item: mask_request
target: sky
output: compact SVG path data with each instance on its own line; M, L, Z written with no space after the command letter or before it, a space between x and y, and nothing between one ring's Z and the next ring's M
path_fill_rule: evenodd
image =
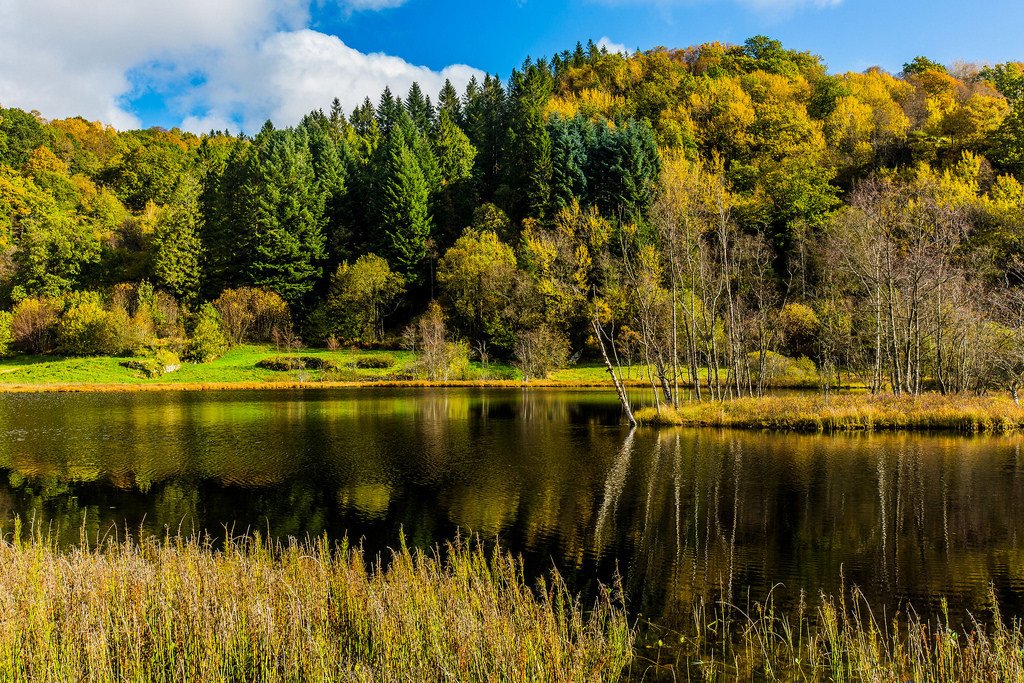
M337 96L347 112L368 96L375 100L386 85L403 94L414 80L433 96L448 78L461 90L472 77L490 73L505 77L527 57L548 56L591 39L611 49L628 50L687 46L712 41L739 43L759 33L781 40L786 47L822 55L831 72L860 71L876 64L894 73L917 54L948 64L958 61L985 63L1024 60L1024 3L1019 0L751 0L295 0L0 0L0 105L39 111L47 119L79 115L123 129L156 126L204 132L210 129L255 132L268 117L280 126L294 125L309 110L328 107Z

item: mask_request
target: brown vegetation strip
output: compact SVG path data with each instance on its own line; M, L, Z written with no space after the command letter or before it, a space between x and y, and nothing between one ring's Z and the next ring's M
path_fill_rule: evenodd
M663 407L660 412L653 409L643 409L636 414L640 424L814 432L920 430L953 431L968 433L990 432L999 433L1014 432L1024 427L1024 410L1008 398L929 394L917 397L884 395L808 396L779 396L735 399L722 402L694 402L681 405L678 410Z

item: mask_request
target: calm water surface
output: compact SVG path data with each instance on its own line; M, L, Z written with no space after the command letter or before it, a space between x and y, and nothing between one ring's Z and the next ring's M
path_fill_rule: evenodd
M338 391L39 395L0 395L0 521L8 531L15 515L50 526L67 543L77 542L83 523L91 536L142 529L146 532L261 529L277 537L326 534L358 540L373 554L396 544L402 529L411 544L428 547L466 529L524 554L531 573L555 566L583 593L621 572L632 611L669 626L685 623L695 599L762 600L771 589L784 606L856 585L886 610L911 602L922 613L935 615L942 595L957 612L985 613L992 585L1005 613L1024 616L1024 461L1021 438L906 435L806 436L700 430L626 430L613 394L604 391L359 389Z

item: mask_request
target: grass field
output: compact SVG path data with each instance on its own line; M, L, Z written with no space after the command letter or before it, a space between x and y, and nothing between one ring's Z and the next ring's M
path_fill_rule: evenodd
M40 537L23 540L17 536L0 544L0 681L207 681L311 681L611 681L618 680L632 658L634 632L618 602L607 591L585 608L572 596L556 573L533 589L524 581L521 562L502 551L489 555L463 541L447 547L445 552L418 553L400 546L386 566L366 563L359 550L332 546L325 540L269 545L256 538L229 541L217 551L200 539L109 543L94 549L61 550Z
M414 372L415 354L405 351L376 351L305 349L289 354L281 354L272 346L243 345L231 349L223 356L208 364L183 364L178 371L156 378L147 378L140 372L122 366L123 358L101 357L19 356L0 360L0 391L18 388L34 389L88 387L122 387L127 390L151 387L187 388L192 386L257 387L261 385L290 385L328 382L369 383L410 381L421 384ZM610 384L610 379L603 365L587 363L556 371L546 380L532 383L559 386L589 386ZM463 381L478 384L519 384L523 376L509 364L493 363L486 367L474 361ZM338 367L338 371L304 370L275 371L258 367L258 362L282 355L324 358ZM357 361L370 357L388 357L394 363L388 368L356 368ZM636 384L645 384L644 368L634 367L627 371Z

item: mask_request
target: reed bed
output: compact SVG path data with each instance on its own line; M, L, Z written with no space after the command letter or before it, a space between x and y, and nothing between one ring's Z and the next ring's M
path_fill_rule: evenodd
M591 609L584 610L555 573L532 589L524 580L522 562L503 552L488 553L461 540L431 553L409 551L403 543L387 563L366 563L360 550L322 540L268 544L257 536L228 540L215 550L207 540L197 538L112 542L63 550L38 535L24 542L16 532L12 540L0 541L0 681L96 681L617 681L631 659L634 633L611 591L604 591Z
M854 588L849 601L822 596L819 606L811 611L803 607L791 616L777 613L771 599L746 611L723 604L695 606L689 636L654 628L646 637L672 642L673 655L646 664L638 659L634 666L634 680L777 681L903 683L907 682L986 683L1024 680L1024 633L1020 622L1004 623L994 597L990 592L991 608L984 625L972 620L966 629L953 626L943 603L944 616L928 622L911 612L886 618L872 611L863 595Z
M637 411L636 416L641 424L732 428L808 432L930 430L969 433L1009 433L1024 428L1024 410L1008 398L929 394L916 397L862 394L825 397L821 395L775 396L744 398L723 401L684 403L677 409L662 407L660 412L650 408Z

